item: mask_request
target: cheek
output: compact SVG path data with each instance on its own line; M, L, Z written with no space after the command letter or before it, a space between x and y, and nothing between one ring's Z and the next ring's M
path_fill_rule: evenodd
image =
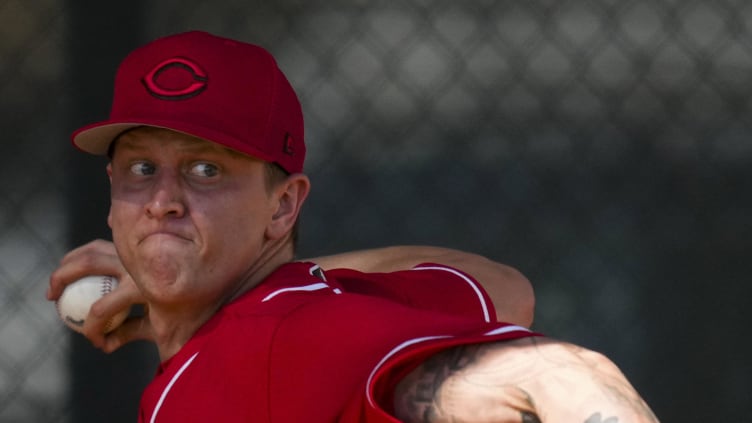
M113 239L117 238L123 243L132 235L137 234L141 226L140 217L140 212L141 208L131 202L119 200L112 200L107 218L107 223L110 228Z
M113 228L118 225L130 214L133 214L128 210L133 208L132 203L112 198L111 203L107 220L111 228Z
M254 244L261 241L266 227L272 219L272 212L267 204L263 204L230 200L231 201L220 201L203 210L194 210L194 220L198 226L202 220L205 226L210 226L219 239L235 244L250 242Z
M110 228L114 230L119 222L120 218L119 216L120 212L116 201L112 201L110 206L109 211L107 218L107 222Z
M126 218L127 214L124 210L122 202L112 201L107 219L107 222L112 232L113 237L122 237L128 232L126 228L134 226L132 223L128 223Z
M127 217L137 211L143 210L143 206L148 199L143 190L127 190L122 182L118 183L116 181L111 184L110 203L110 207L108 221L112 227L118 221Z

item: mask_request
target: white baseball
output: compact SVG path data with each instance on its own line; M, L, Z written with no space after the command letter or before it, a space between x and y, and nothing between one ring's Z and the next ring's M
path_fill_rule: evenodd
M67 285L56 304L58 313L60 317L66 325L75 331L81 333L86 319L93 303L111 292L117 287L118 283L117 279L111 276L88 276ZM105 327L105 333L112 331L120 325L128 316L130 310L124 310L111 318Z

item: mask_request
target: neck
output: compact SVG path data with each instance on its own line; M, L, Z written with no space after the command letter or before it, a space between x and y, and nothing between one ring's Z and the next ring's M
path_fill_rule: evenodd
M196 332L224 306L246 293L262 282L265 278L280 266L293 260L294 255L292 243L279 240L265 249L251 267L240 277L232 290L218 300L212 303L199 305L189 304L172 305L156 304L148 303L149 318L155 342L158 348L161 362L173 357L193 336Z

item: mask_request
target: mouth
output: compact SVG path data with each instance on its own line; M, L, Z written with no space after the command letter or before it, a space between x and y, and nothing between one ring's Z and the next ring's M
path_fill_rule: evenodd
M150 232L140 238L139 244L148 241L157 241L161 242L168 241L180 241L187 242L191 241L190 238L180 233L172 231L162 230Z

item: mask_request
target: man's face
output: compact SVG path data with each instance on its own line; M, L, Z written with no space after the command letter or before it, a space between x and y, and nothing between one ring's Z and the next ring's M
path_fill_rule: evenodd
M127 132L118 139L108 171L111 181L111 207L108 220L118 252L125 266L149 301L167 306L199 308L223 303L231 298L252 277L269 248L268 227L279 207L275 197L265 185L265 165L262 161L234 152L210 142L168 130L143 127Z

